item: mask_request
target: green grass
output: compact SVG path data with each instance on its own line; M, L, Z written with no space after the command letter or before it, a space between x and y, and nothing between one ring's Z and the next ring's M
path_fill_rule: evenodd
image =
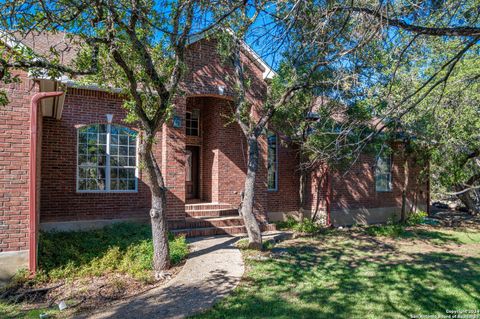
M21 318L30 319L38 319L40 315L44 313L48 314L51 318L58 314L60 310L44 309L36 309L25 311L20 310L17 305L11 305L0 301L0 318L5 319L17 319Z
M413 314L445 315L445 310L478 309L480 302L480 251L472 256L463 256L446 249L442 251L431 249L426 249L409 252L401 252L397 249L400 245L411 246L411 238L397 238L392 245L391 240L383 242L381 237L371 237L362 232L334 232L311 239L299 239L281 244L282 252L289 252L275 255L265 261L246 259L247 269L244 279L234 293L219 303L211 310L194 318L380 318L409 318ZM468 232L456 231L452 236L462 241L464 245L474 245L480 236L478 232ZM435 240L435 234L429 238L422 233L426 241Z
M119 223L111 226L96 230L72 232L52 232L40 234L39 257L39 280L46 280L98 276L114 272L129 274L136 279L143 280L151 280L152 268L153 249L150 225L133 223ZM184 237L177 237L169 236L171 264L175 265L185 259L188 253L187 243Z
M436 230L428 229L416 229L406 230L401 234L401 238L426 240L433 244L437 245L454 244L460 245L465 244L476 244L480 243L480 232L472 230L466 229L461 230L455 229L444 229L440 228Z
M385 225L375 225L369 226L365 228L365 233L371 236L380 236L391 237L395 238L400 236L404 234L405 230L404 226L400 224L389 224Z

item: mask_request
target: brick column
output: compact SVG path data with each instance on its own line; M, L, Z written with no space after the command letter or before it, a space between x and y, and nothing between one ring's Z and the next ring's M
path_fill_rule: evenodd
M176 97L174 101L174 116L180 118L181 122L181 127L177 128L173 128L173 117L168 123L164 124L162 132L162 170L165 180L165 184L168 189L167 194L167 215L169 220L185 220L185 121L186 97Z

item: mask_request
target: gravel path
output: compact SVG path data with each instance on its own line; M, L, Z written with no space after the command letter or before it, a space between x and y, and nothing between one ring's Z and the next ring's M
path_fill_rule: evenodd
M187 261L180 273L164 286L150 290L144 294L114 304L105 309L91 314L84 314L78 318L182 318L210 308L221 298L225 297L229 293L237 286L244 272L244 267L240 251L233 246L238 238L232 237L210 237L206 238L195 238L191 240L191 252Z

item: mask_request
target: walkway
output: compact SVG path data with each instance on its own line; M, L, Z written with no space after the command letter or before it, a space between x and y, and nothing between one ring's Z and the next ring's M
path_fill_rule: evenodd
M116 303L101 311L92 314L80 316L83 318L160 318L164 319L171 318L182 318L209 308L220 299L224 297L236 287L245 271L240 251L233 246L238 238L232 237L209 237L207 238L195 238L191 239L192 248L188 260L179 274L164 286L150 290L144 294Z

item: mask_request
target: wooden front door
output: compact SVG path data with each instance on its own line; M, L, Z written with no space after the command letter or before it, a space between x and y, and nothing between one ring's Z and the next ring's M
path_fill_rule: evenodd
M185 175L186 191L186 199L195 199L199 198L199 146L187 146L186 149Z

